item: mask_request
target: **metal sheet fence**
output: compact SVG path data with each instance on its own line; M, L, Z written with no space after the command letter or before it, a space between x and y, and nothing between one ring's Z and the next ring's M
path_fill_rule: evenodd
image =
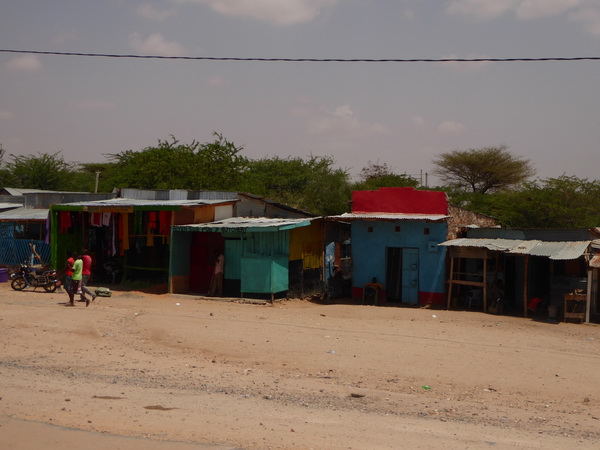
M30 260L32 252L31 250L30 243L35 245L38 253L46 263L50 263L50 245L43 241L35 240L23 240L11 238L0 238L0 264L5 265L17 265L26 260Z

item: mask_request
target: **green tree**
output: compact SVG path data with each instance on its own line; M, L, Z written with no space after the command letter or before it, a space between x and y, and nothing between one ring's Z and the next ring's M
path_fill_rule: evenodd
M386 163L373 163L369 161L367 166L362 169L360 175L360 181L352 185L352 190L376 190L382 187L419 187L419 182L411 176L404 174L395 174Z
M39 153L37 156L33 155L9 155L13 159L5 164L4 168L7 178L4 184L10 184L15 187L33 189L65 191L79 191L88 190L89 186L82 182L83 179L76 164L71 162L66 162L60 152L52 154L46 153Z
M309 156L306 160L299 157L293 157L283 158L275 157L249 161L248 169L244 175L243 190L275 200L293 207L321 215L337 214L347 211L351 195L348 174L345 170L333 167L335 161L330 157Z
M433 162L436 167L433 172L441 178L442 183L446 183L455 188L464 189L483 194L513 188L533 176L535 172L529 160L513 155L508 151L506 146L471 149L464 151L456 150L439 155Z
M140 151L129 150L107 156L111 164L104 167L103 186L111 184L115 187L127 187L144 189L198 189L221 190L235 189L248 161L238 153L243 149L226 139L220 134L214 133L215 141L203 144L194 141L190 144L181 143L172 136L170 141L159 140L157 147L148 147Z
M519 190L496 195L492 203L488 205L490 214L498 218L504 226L515 228L580 228L597 227L600 223L600 180L591 181L564 175L557 178L549 178L544 180L527 183Z

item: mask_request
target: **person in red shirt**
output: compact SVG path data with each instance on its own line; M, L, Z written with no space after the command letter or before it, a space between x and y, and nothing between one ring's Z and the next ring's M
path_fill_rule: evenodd
M75 260L73 256L72 252L67 252L67 258L63 272L65 277L64 280L64 287L67 293L68 291L69 293L72 280L73 270L72 270Z
M87 288L87 284L91 276L92 258L89 254L88 250L84 248L82 259L83 263L82 278L81 288L83 293L90 295L93 302L97 296Z

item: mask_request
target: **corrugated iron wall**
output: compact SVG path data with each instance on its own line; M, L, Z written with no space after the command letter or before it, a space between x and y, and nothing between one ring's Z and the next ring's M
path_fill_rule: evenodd
M32 240L23 240L11 238L0 238L0 264L11 266L12 265L17 265L26 260L29 260L32 252L31 251L30 243L34 244L38 253L46 263L50 263L50 245L45 243L44 241ZM35 261L36 265L39 261Z

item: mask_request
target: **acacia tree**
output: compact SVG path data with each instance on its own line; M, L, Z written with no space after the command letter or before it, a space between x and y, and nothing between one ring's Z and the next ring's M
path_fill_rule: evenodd
M476 193L484 193L505 190L513 187L525 181L536 173L529 160L514 155L508 151L506 146L464 150L456 150L439 155L433 162L436 167L433 172L439 176L441 180L453 187L468 189Z

